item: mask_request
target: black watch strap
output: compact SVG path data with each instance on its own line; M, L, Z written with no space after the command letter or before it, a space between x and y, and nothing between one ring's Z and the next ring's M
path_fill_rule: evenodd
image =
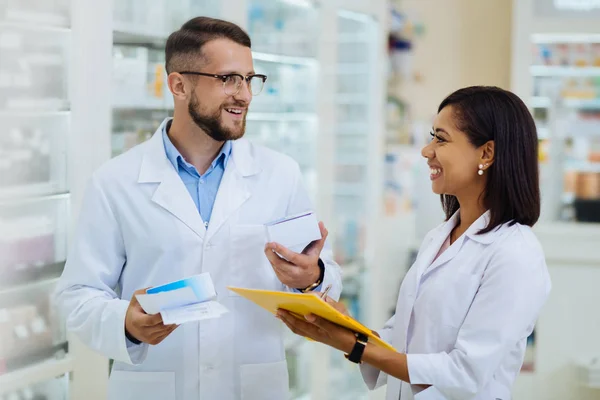
M303 292L308 292L313 290L320 285L321 285L324 279L325 270L325 266L323 261L319 258L318 261L318 265L320 269L320 274L318 279L316 282L305 288L301 288L297 289Z
M135 338L125 329L125 335L128 340L134 344L137 345L141 344L142 342Z
M356 342L351 352L344 356L350 361L358 364L362 363L362 357L365 349L368 342L368 336L361 333L355 333L356 338Z

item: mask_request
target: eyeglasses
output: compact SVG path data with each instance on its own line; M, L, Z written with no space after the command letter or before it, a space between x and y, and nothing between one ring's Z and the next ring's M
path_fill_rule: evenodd
M259 74L244 76L240 74L229 74L223 75L189 71L183 71L179 74L197 75L211 77L222 80L223 84L223 89L226 95L231 96L238 94L244 81L246 82L253 96L260 94L263 89L264 84L267 79L266 75Z

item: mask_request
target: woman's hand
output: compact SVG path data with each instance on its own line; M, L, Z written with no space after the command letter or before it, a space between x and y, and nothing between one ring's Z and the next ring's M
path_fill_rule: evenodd
M337 302L328 296L326 296L325 301L334 308L341 313L346 316L350 316L350 315L343 303L339 302Z
M277 317L288 326L291 331L298 335L306 337L318 342L320 342L346 353L350 353L356 342L356 338L353 332L338 325L332 323L320 317L310 314L302 319L280 308L277 313Z

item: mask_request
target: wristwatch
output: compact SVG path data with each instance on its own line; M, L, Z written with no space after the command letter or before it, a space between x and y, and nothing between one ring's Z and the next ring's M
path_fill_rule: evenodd
M356 342L352 350L349 354L345 354L345 357L350 361L354 363L361 364L362 362L362 356L364 352L366 346L368 342L368 336L361 333L355 333L356 338Z
M325 266L322 260L319 257L318 261L318 265L320 269L320 274L318 280L314 283L305 288L303 288L297 289L303 293L306 293L311 291L318 287L323 282L325 270Z

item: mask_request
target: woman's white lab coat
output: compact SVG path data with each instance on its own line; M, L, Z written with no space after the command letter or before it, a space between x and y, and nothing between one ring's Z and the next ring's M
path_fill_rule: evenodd
M283 339L283 325L272 315L225 288L230 286L286 290L276 276L264 253L266 241L264 223L311 208L311 203L301 183L298 165L288 157L250 143L243 139L235 141L217 196L210 224L206 229L190 195L165 153L161 126L149 141L110 161L94 174L85 197L79 221L79 228L58 288L58 304L67 315L67 326L92 348L115 360L109 384L109 399L168 400L286 399L288 395L288 378ZM217 319L184 324L157 346L127 344L124 332L125 315L130 298L135 290L184 278L202 272L210 272L218 294L218 300L230 311ZM321 257L327 266L323 285L333 284L330 295L337 298L341 290L340 268L332 261L331 250L324 250Z
M441 246L456 224L458 213L426 236L415 262L405 277L401 286L395 314L379 333L400 352L407 354L408 371L412 385L387 375L368 365L361 367L364 380L371 389L387 383L387 400L436 400L449 399L506 400L511 398L511 388L523 362L527 339L549 293L551 285L541 246L529 227L517 224L510 226L506 224L491 232L481 235L475 234L487 225L490 216L488 212L483 215L457 240L433 262ZM433 385L422 391L414 385Z

